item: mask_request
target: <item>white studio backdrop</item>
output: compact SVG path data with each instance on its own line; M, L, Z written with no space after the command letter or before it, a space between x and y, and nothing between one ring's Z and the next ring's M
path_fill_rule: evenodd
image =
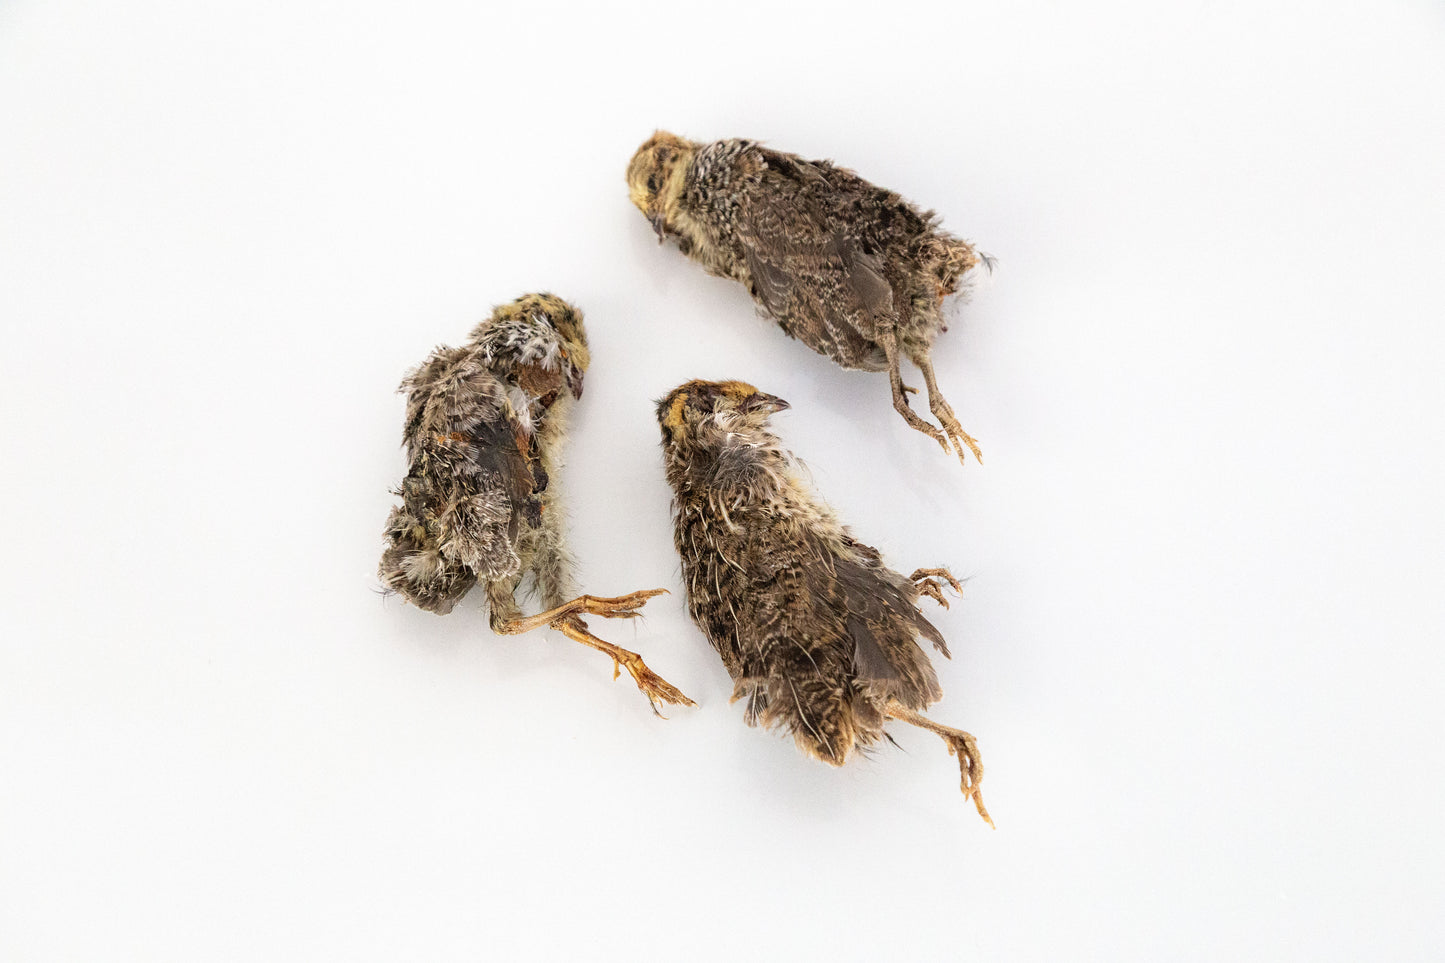
M8 509L0 576L0 957L7 960L614 959L1435 959L1442 943L1442 575L1441 255L1445 255L1445 17L1437 3L654 5L9 2L0 6L0 492ZM929 612L953 647L935 717L978 736L994 832L959 797L955 762L923 731L835 772L741 721L724 669L685 615L651 402L690 377L744 379L793 402L776 424L840 514L899 569L946 563L970 580L949 611ZM494 304L536 288L557 292L585 310L594 354L564 474L583 586L600 595L667 586L640 624L601 626L701 704L661 722L604 658L552 634L493 638L478 596L441 619L376 594L381 525L402 472L400 375L438 343L457 343ZM891 411L885 376L840 371L758 318L744 291L661 247L625 195L624 164L656 126L701 139L741 135L844 164L942 214L946 226L1000 259L937 344L939 380L987 461L961 468Z

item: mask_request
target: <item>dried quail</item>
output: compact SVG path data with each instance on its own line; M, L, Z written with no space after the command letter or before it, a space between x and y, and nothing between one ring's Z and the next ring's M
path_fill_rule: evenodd
M940 229L934 215L834 164L767 148L752 140L731 139L702 144L659 130L637 150L626 172L631 200L649 220L661 240L673 235L683 252L713 274L741 281L761 308L787 333L845 368L888 372L893 404L909 425L937 440L947 452L951 441L961 461L965 445L981 461L978 443L964 431L938 387L931 359L932 342L945 327L941 302L964 286L968 273L990 261L971 244ZM906 356L921 370L931 410L942 428L930 424L910 408L899 365Z
M405 378L400 389L407 393L404 439L409 471L396 493L403 500L388 516L379 575L384 584L420 608L446 615L478 581L484 585L493 630L507 636L546 626L612 657L615 677L624 666L657 712L657 702L693 705L685 695L650 670L639 655L593 636L581 615L631 619L660 589L640 591L612 599L577 594L564 535L564 512L553 480L561 464L569 409L581 393L590 358L581 312L550 294L530 294L500 307L473 330L469 343L459 348L441 347ZM520 583L530 572L545 610L525 617L515 597Z
M907 578L887 567L877 550L856 540L809 486L769 425L769 417L788 404L745 383L692 381L675 389L658 404L666 473L673 492L674 542L681 557L689 612L722 659L735 684L733 700L743 700L748 724L786 729L805 753L836 766L885 737L885 721L895 718L938 734L959 758L962 790L991 824L978 789L983 769L973 736L928 720L921 712L943 694L920 637L948 656L943 636L916 605L923 594L946 606L942 588L960 586L944 568L920 569Z

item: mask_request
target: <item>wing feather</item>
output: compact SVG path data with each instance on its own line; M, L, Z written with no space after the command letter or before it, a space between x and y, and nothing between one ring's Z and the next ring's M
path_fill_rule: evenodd
M739 695L748 697L748 722L786 728L806 751L826 761L840 765L856 746L868 746L883 736L884 708L893 701L920 710L943 696L936 674L917 637L921 636L941 647L943 638L918 610L914 586L883 564L875 549L849 539L842 554L811 532L787 545L761 539L752 556L757 560L746 595L753 601L740 626L742 647L756 667L739 682Z
M754 296L786 332L849 367L876 367L882 363L870 333L894 314L894 295L880 254L846 233L837 207L843 199L829 177L838 170L829 165L758 147L738 195L736 233Z

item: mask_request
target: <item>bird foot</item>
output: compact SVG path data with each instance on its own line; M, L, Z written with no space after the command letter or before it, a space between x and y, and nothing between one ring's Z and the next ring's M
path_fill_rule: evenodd
M983 768L976 741L972 735L964 731L941 725L915 711L893 702L886 711L889 717L903 721L934 733L944 740L951 754L958 758L961 778L961 789L966 799L971 799L978 813L992 828L996 828L982 800L980 786L983 774Z
M942 426L943 432L953 444L961 463L967 465L967 460L964 451L965 446L970 450L978 462L982 463L981 450L976 440L964 431L949 405L940 395L933 393L930 398L930 409Z
M917 392L904 385L899 367L899 354L896 334L892 328L883 328L878 335L878 342L883 349L887 360L891 395L895 409L912 428L934 439L946 453L950 451L949 442L943 431L926 421L911 409L907 394ZM931 369L921 367L927 378ZM933 385L929 384L930 398L934 395Z
M896 393L894 406L907 423L916 430L931 437L942 447L945 452L952 452L947 439L943 431L926 421L911 408L904 393L906 386L900 386L900 390Z
M607 618L634 618L640 615L639 609L650 599L662 594L666 594L669 590L660 588L651 590L642 590L618 597L604 598L584 595L573 601L580 607L575 612Z
M621 597L605 598L583 595L534 616L509 619L493 624L494 630L502 634L512 635L519 634L544 626L559 627L559 623L582 614L594 615L606 618L634 618L640 615L639 610L649 599L669 591L665 589L654 589L635 592Z
M961 463L967 465L967 459L964 453L965 446L970 450L978 463L982 464L981 450L976 440L965 432L957 420L950 411L945 416L940 414L939 419L943 426L943 431L952 442Z
M961 779L961 789L966 799L972 800L979 815L992 828L996 828L983 802L979 785L982 775L982 767L981 758L974 738L970 733L954 730L952 735L942 735L951 755L958 757Z
M956 595L961 595L961 583L945 568L924 569L920 568L909 577L911 581L915 582L920 593L933 599L946 610L951 606L941 592L945 582Z
M614 679L619 677L618 667L619 663L627 669L637 687L649 701L655 714L662 716L657 707L659 701L665 704L687 706L696 706L695 702L650 669L640 656L621 649L624 655L614 658Z
M620 678L620 669L625 667L642 693L648 700L655 715L664 718L658 708L658 702L675 705L696 706L695 702L650 669L639 654L600 639L591 633L581 619L573 614L557 620L552 627L572 639L602 652L612 658L614 665L614 679Z
M966 464L967 460L964 454L964 447L968 448L978 462L982 464L981 450L976 440L963 430L950 406L939 390L931 361L926 357L915 360L924 376L929 398L929 408L942 427L942 432L952 444L962 464ZM944 444L946 451L949 445Z

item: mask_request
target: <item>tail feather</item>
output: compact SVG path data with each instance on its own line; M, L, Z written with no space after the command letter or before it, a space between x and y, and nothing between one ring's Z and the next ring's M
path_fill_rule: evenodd
M384 532L388 542L379 564L378 575L387 588L396 592L418 607L437 614L447 614L476 583L476 575L465 566L447 557L425 523L403 507L397 506L389 514Z
M967 281L966 275L981 265L991 272L995 261L992 257L979 251L975 245L939 230L930 239L926 256L928 261L934 265L933 272L937 278L940 289L945 296L957 293Z
M768 729L779 725L790 732L798 746L807 754L835 766L842 766L857 747L873 742L877 735L859 728L851 685L817 675L774 675L769 678L767 707L760 718Z

